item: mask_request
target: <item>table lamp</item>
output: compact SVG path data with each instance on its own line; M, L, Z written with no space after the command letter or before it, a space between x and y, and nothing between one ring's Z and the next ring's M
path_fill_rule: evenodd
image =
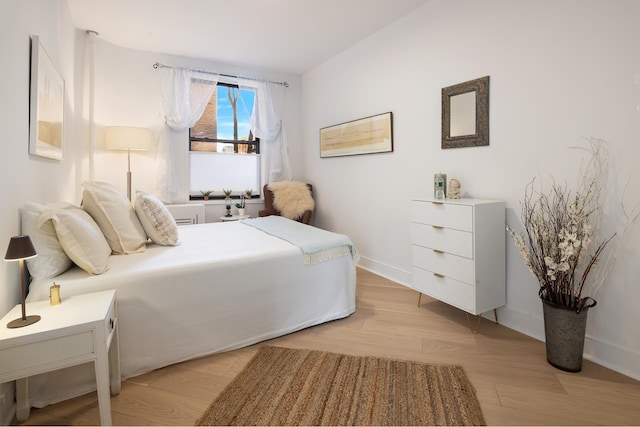
M38 315L26 316L25 298L26 296L24 266L24 260L38 256L29 236L24 235L11 237L5 257L5 261L18 261L20 278L22 314L21 318L15 319L7 324L7 328L17 328L27 326L37 322L42 318Z
M152 135L149 129L137 127L115 126L105 128L105 148L115 150L126 150L128 154L127 187L127 196L131 201L131 166L130 155L132 150L141 151L148 151L151 145Z

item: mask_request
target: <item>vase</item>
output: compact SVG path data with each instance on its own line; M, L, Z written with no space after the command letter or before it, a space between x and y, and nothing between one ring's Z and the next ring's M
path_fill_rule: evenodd
M225 196L225 208L226 210L225 217L231 217L231 198L227 196L226 198Z
M238 208L238 215L240 216L244 216L245 214L245 208Z
M545 331L545 337L547 360L549 364L559 369L570 372L579 372L582 368L582 364L588 307L585 306L582 310L578 312L574 309L556 305L542 299Z

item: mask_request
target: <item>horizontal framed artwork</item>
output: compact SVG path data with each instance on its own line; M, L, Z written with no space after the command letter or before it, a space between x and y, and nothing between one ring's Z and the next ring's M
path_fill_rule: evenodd
M64 89L65 83L59 71L41 43L39 37L35 35L31 37L31 64L30 87L30 127L29 154L59 160L63 159Z
M393 137L392 112L385 113L348 122L320 129L320 158L365 154L391 152L393 151Z

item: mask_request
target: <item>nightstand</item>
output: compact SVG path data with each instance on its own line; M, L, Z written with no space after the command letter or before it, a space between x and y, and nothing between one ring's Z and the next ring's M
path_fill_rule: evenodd
M121 385L120 380L119 349L117 326L117 309L115 295L115 290L110 290L65 298L62 294L62 304L51 306L49 301L27 303L27 313L41 315L41 320L37 323L21 328L10 329L5 326L9 321L20 316L21 306L17 304L0 322L0 383L16 380L17 420L23 423L29 417L30 407L28 396L28 377L38 374L93 361L95 368L100 416L102 425L112 425L111 417L109 385L113 394L119 394Z

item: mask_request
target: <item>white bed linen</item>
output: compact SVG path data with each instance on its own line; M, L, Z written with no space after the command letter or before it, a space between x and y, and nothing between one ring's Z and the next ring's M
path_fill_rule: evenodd
M47 300L52 282L59 284L63 308L65 299L73 295L115 288L118 306L121 370L124 379L191 358L231 350L349 315L355 311L355 262L350 255L311 265L305 265L302 251L290 243L239 222L223 222L180 227L180 246L170 247L149 244L145 253L110 256L110 269L102 275L90 276L76 267L54 278L32 282L27 301ZM39 407L95 390L93 364L86 364L30 378L31 405Z

